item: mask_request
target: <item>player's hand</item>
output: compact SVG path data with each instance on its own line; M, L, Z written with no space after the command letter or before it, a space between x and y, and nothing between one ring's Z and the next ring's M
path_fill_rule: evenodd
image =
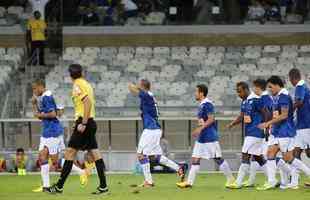
M34 114L34 118L35 117L41 120L42 118L43 120L43 114L38 112Z
M233 122L229 123L227 126L226 124L226 129L232 129L234 126Z
M263 130L267 129L269 126L269 124L267 123L262 123L257 126L257 127Z
M77 128L78 132L83 133L85 131L86 127L87 126L83 124L79 124Z

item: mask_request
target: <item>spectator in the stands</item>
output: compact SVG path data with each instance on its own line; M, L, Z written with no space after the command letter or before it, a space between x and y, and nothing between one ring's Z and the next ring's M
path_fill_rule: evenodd
M45 17L45 10L46 4L50 1L48 0L28 0L32 7L33 14L35 11L39 11L41 13L41 17L44 21Z
M30 19L28 23L27 30L27 40L32 42L31 43L31 58L30 64L35 65L37 66L38 60L40 65L45 65L44 58L44 51L46 40L46 30L47 26L45 22L41 17L41 13L39 11L35 11L34 14L34 19Z
M263 6L258 0L254 0L252 5L249 7L248 14L248 19L251 20L255 20L259 21L263 20L263 19L265 15L265 10Z
M138 8L136 4L131 0L122 0L121 3L121 4L123 7L123 16L124 20L128 20L126 19L133 17L137 17L138 15Z
M0 172L5 172L6 170L6 161L4 157L0 156Z
M14 161L13 159L14 168L13 170L19 175L26 175L26 163L28 159L27 160L27 156L26 156L23 148L18 148L16 151L16 155Z
M90 2L88 6L85 9L83 14L82 15L82 24L86 26L90 26L99 25L99 17L96 11L97 7L95 3L94 2Z

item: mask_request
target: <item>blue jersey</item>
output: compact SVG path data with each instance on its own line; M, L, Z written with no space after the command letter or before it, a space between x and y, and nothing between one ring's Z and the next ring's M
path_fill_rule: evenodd
M143 128L146 129L159 129L161 128L158 120L158 110L157 106L156 101L152 93L141 90L140 90L139 94L140 102L140 107L142 114L141 114L143 122Z
M198 138L198 142L201 143L206 143L218 141L219 137L218 135L216 123L215 122L208 126L208 127L203 129L200 134ZM197 116L199 120L202 119L205 121L207 121L209 116L210 115L215 113L213 104L210 100L206 98L201 103L198 109L198 113Z
M299 129L309 129L310 127L310 91L308 87L305 82L306 81L300 80L295 89L295 101L299 101L303 103L302 107L298 108L297 109L297 121L296 128Z
M63 134L63 128L60 123L58 119L55 117L56 118L42 119L42 137L46 138L53 137L57 137L62 134ZM40 113L49 113L55 111L56 113L56 104L51 92L49 91L45 91L42 96L39 97L38 102L38 108Z
M263 117L261 111L264 107L263 103L260 97L256 95L253 93L251 93L246 100L242 101L241 106L241 111L244 115L245 131L245 136L250 136L258 138L264 138L264 134L262 130L258 128L258 125L263 122Z
M288 118L272 125L272 135L273 135L280 138L287 137L293 137L296 135L296 131L294 121L293 101L291 97L286 89L282 89L279 93L278 95L273 98L273 116L275 117L280 114L281 114L281 108L287 108L288 110Z

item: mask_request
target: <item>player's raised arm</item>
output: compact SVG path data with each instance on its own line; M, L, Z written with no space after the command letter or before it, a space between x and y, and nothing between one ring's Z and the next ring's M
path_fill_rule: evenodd
M132 83L129 83L128 88L130 92L136 95L139 94L140 89L139 86Z

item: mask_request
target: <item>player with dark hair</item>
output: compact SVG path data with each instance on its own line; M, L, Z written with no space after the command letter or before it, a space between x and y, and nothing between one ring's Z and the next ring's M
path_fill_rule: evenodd
M235 180L233 176L229 165L222 157L221 147L220 147L216 121L214 116L215 112L213 102L207 97L208 93L208 89L206 85L202 84L198 84L196 88L195 95L196 100L200 103L197 116L198 120L198 127L194 130L192 134L196 139L196 140L192 155L191 168L188 177L187 181L179 183L176 185L181 188L189 188L193 186L196 176L200 168L200 159L213 159L220 169L225 175L227 180L226 187L229 187Z
M69 72L73 82L73 86L72 97L74 105L75 111L75 121L76 119L74 130L69 141L68 147L65 153L65 160L61 174L59 179L57 183L53 185L50 189L52 193L62 193L64 184L67 178L71 171L74 158L75 160L76 155L79 150L86 150L91 153L94 159L99 179L100 185L98 186L96 191L91 194L108 194L108 189L106 181L105 170L105 165L97 145L96 134L97 126L95 120L95 100L94 93L93 89L87 80L84 79L82 75L82 66L78 64L73 64L69 66Z
M296 159L301 159L301 155L302 151L305 151L307 156L310 157L310 90L308 86L304 80L302 80L301 73L297 68L292 68L289 73L289 79L291 83L295 88L294 101L294 110L296 110L297 117L296 122L296 126L297 132L296 130L295 144L294 155ZM291 180L295 181L294 185L298 184L298 173L296 178Z
M162 155L162 150L160 144L160 140L162 136L162 133L158 118L159 115L156 100L150 90L151 88L151 83L146 79L142 79L138 85L130 83L128 87L130 92L139 96L140 100L140 108L142 113L141 117L143 122L143 132L140 138L138 146L137 155L139 161L142 167L145 181L140 187L152 187L154 186L150 169L150 162L156 164L160 164L168 167L175 170L183 181L185 171L184 167L179 165L173 161Z
M267 159L268 180L263 186L256 189L261 190L267 190L275 188L278 182L276 178L276 161L275 159L278 152L281 152L285 161L290 165L292 178L296 170L300 170L306 173L306 175L310 177L310 170L303 162L298 159L295 159L293 154L294 144L294 138L296 134L296 130L294 122L294 112L293 101L287 90L284 87L284 83L279 76L272 76L267 80L268 86L274 99L273 104L273 119L258 125L263 130L264 130L272 126L271 134L273 134L269 137L268 146ZM287 184L287 188L296 189L298 188L298 185Z
M45 82L41 80L35 80L32 85L33 94L32 101L32 107L34 116L42 121L42 134L40 139L39 152L39 158L41 171L41 175L43 186L42 188L34 189L33 192L50 192L49 166L48 159L51 158L52 162L56 163L58 159L58 154L60 150L61 146L60 147L61 141L59 137L63 133L63 128L57 118L57 107L51 91L47 90L45 87Z
M243 145L242 150L242 161L238 172L238 176L235 183L230 186L231 189L238 189L242 188L243 184L243 180L245 176L249 171L250 167L250 162L251 156L261 166L265 173L267 173L266 166L266 161L263 156L263 142L265 137L264 132L257 127L261 123L267 120L268 114L259 96L252 92L246 82L240 82L236 84L237 92L238 96L242 99L240 115L233 121L228 125L228 128L231 128L243 122L245 130L245 136ZM253 187L253 183L249 183L246 187Z

